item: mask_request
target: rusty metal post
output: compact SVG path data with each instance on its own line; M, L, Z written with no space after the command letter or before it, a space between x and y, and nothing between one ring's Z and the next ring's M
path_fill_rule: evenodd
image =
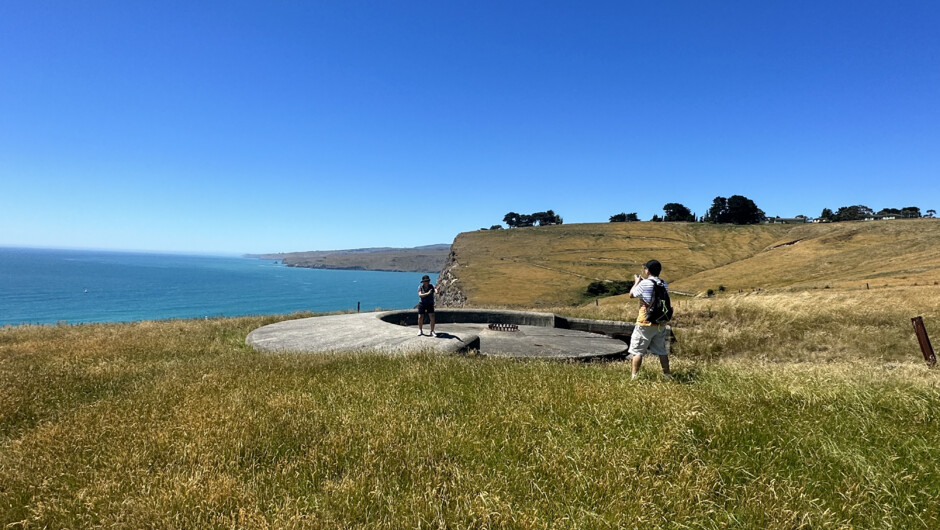
M937 361L924 325L922 317L919 316L911 319L923 354L924 359L928 366L931 367L935 366Z

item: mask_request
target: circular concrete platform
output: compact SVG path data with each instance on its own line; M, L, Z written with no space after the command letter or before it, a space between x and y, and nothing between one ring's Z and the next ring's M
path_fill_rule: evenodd
M561 359L584 359L625 354L628 344L614 337L629 337L633 323L564 318L548 313L509 311L448 309L437 311L436 336L429 336L430 325L425 321L423 337L418 335L415 311L398 311L321 316L282 322L256 329L248 335L246 342L257 350L267 352L296 352L301 353L375 351L394 353L426 352L455 353L476 350L485 355ZM490 323L513 324L518 331L497 331L488 328Z

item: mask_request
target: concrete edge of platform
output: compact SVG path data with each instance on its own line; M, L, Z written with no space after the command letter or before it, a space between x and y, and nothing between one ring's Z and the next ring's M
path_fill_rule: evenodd
M439 353L456 353L471 349L480 342L478 336L468 336L460 340L431 340L426 336L415 336L413 328L390 325L379 318L383 313L357 313L341 315L331 315L290 320L264 326L254 330L246 337L246 344L259 351L271 353L298 353L365 352L400 353L425 351Z

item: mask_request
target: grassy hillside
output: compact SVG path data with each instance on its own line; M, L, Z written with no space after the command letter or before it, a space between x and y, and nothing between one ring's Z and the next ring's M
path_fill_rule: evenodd
M676 313L671 325L677 339L673 351L680 358L701 361L727 360L733 358L755 359L774 362L799 362L830 363L863 361L868 364L923 360L910 319L921 315L930 334L940 333L940 285L899 286L889 289L841 289L754 291L717 296L679 299L674 302ZM612 296L587 305L553 308L557 313L575 317L614 320L631 320L636 318L638 302ZM939 343L935 336L932 344Z
M0 328L0 527L7 528L712 528L936 528L940 523L940 468L936 464L940 375L909 354L915 343L899 321L881 314L888 290L844 292L827 291L835 311L805 314L796 303L801 293L762 293L718 299L683 300L682 324L674 360L675 381L659 382L654 367L645 367L640 380L630 381L630 363L562 363L438 355L268 355L251 351L243 341L250 330L283 317ZM903 292L931 324L939 315L940 287L921 286ZM779 362L816 358L820 363Z
M735 289L762 288L788 288L797 290L829 287L851 289L885 287L932 284L940 281L940 219L916 219L875 222L857 222L801 226L788 232L785 239L747 259L678 279L677 288L701 291L722 284Z
M806 289L832 287L860 288L932 283L940 281L940 219L905 220L824 224L736 226L693 223L607 223L566 225L461 233L452 245L457 261L455 273L472 305L542 307L582 303L585 287L593 280L631 280L647 259L658 258L665 266L663 277L669 281L673 291L696 295L723 286L730 291L764 289Z

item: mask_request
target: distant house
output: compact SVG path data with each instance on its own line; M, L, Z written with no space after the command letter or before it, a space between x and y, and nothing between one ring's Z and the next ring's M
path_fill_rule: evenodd
M806 223L811 221L807 218L803 217L789 218L776 217L768 220L773 224L801 224Z
M888 220L895 220L897 217L893 215L888 215L884 216L878 215L872 215L874 216L869 216L864 219L865 221Z

